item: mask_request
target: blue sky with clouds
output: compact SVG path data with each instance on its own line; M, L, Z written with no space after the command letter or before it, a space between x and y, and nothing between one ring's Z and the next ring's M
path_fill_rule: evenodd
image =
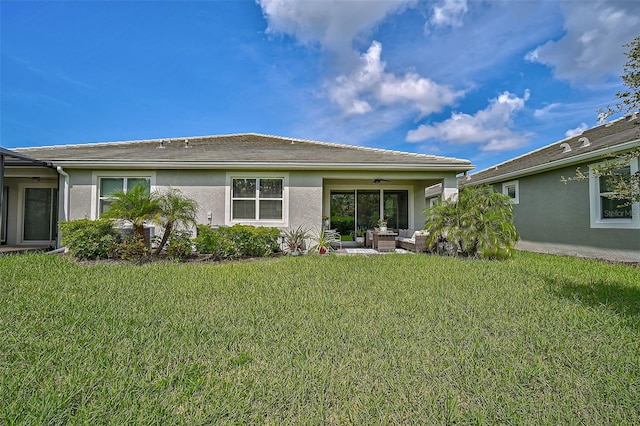
M614 102L614 95L621 87L620 75L626 58L624 45L640 34L640 9L636 0L412 1L334 0L182 1L4 1L0 1L1 73L0 145L7 148L252 132L456 157L470 159L479 170L596 125L598 109Z

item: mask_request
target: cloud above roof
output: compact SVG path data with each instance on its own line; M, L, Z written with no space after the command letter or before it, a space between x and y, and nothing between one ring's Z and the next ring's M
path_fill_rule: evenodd
M564 1L562 7L565 17L564 25L565 35L558 40L550 40L531 51L525 56L528 61L540 63L551 67L556 78L576 83L582 81L592 82L613 74L619 73L625 60L623 44L629 43L638 33L640 26L640 7L636 1L610 1L597 0L588 2Z
M529 98L530 93L527 89L522 98L506 91L490 101L488 106L474 114L458 113L452 113L451 118L432 125L421 125L416 129L409 131L406 138L407 142L419 142L430 139L436 139L454 144L478 144L483 151L498 151L510 149L523 145L527 140L527 135L514 131L510 127L513 123L513 118L516 113L524 108L526 102Z
M433 7L432 15L428 23L434 26L439 27L447 26L452 27L461 27L463 24L463 17L467 14L468 10L467 0L445 0L440 4Z
M325 84L330 99L339 106L345 114L364 114L374 110L372 105L385 106L402 103L407 103L422 115L426 115L443 110L443 106L452 105L457 99L463 95L463 91L455 91L448 87L437 83L414 72L409 72L403 75L395 75L385 71L386 63L381 60L382 45L375 40L366 53L362 54L360 60L360 66L348 75L341 75Z
M359 33L369 30L382 20L389 14L400 12L417 1L402 0L368 1L331 0L321 1L273 0L257 0L268 23L267 33L275 34L280 33L294 36L303 43L319 43L323 48L336 52L343 52L352 50L352 41Z

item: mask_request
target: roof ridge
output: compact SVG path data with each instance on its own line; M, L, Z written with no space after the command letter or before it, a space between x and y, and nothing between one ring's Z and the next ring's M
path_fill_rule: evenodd
M352 145L343 143L329 142L308 139L276 136L267 134L257 133L249 133L257 136L270 137L288 140L322 145L327 146L332 146L342 148L358 149L359 150L397 154L407 155L435 159L442 159L464 161L469 161L452 157L439 156L431 154L426 154L380 148L369 147L358 145Z
M120 145L139 143L156 143L181 140L207 139L244 136L254 136L272 138L281 140L315 144L319 145L361 150L371 152L378 152L398 155L418 157L423 158L470 162L471 161L452 157L441 156L430 154L426 154L404 151L345 144L343 143L327 142L309 139L282 136L253 132L248 132L244 133L236 133L213 135L187 136L162 138L125 140L121 141L93 142L70 144L41 146L35 147L13 148L17 150L56 149L64 148L93 147Z
M634 114L630 114L618 118L609 122L605 122L589 128L575 135L569 136L533 150L527 152L499 163L469 174L469 178L491 170L495 170L502 166L512 163L523 158L557 145L560 145L576 138L582 137L588 132L592 132L602 127L610 127L619 122L624 120L626 121L629 116Z

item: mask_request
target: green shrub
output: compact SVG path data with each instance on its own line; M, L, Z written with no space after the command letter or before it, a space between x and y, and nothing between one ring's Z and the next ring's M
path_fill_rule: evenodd
M269 255L275 252L279 249L278 239L280 235L280 230L276 228L264 227L256 227L248 225L236 225L226 229L231 238L234 242L239 255L242 257L261 257Z
M212 254L214 258L218 259L248 257L258 257L267 256L279 250L278 239L280 235L280 230L276 228L260 227L256 227L248 225L235 225L231 227L224 227L213 229L206 225L198 225L198 235L194 240L197 252L208 254Z
M178 230L173 229L168 238L168 243L166 247L167 257L172 260L184 260L189 258L193 252L193 243L191 237L191 232Z
M62 239L62 243L73 257L80 260L107 258L112 257L117 240L117 234L109 220L101 219L97 220L81 219L76 220L59 222L60 230Z
M149 249L144 237L136 235L134 236L126 236L117 246L115 254L123 260L132 261L141 261L147 256Z
M198 235L194 240L195 246L197 251L204 254L211 254L216 259L222 259L232 257L234 256L236 251L233 243L222 230L227 228L222 228L214 229L206 225L198 225Z

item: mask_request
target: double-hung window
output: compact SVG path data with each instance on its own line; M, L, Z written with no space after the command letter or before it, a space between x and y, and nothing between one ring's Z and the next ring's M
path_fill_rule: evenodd
M589 178L591 201L591 228L640 228L640 215L638 212L638 203L630 203L629 200L623 199L612 198L615 193L612 183L612 178L608 176L599 176L594 173L593 169L590 169L590 180ZM633 159L628 165L624 165L612 172L616 175L621 176L629 175L638 171L637 160Z
M284 221L284 179L281 177L267 177L255 178L233 177L231 181L231 221Z
M151 188L151 181L150 177L100 177L98 186L99 190L98 198L99 202L98 212L99 216L107 210L113 201L113 194L119 192L127 192L134 188L138 184L144 185L149 192Z

